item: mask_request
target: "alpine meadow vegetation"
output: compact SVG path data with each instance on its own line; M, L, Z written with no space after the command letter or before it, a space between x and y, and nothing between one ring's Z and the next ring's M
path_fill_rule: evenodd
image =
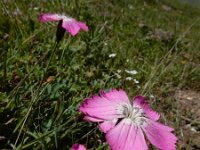
M42 0L38 1L28 0L21 1L1 0L0 5L0 134L0 149L31 149L94 150L140 150L153 149L170 150L200 149L199 143L200 139L200 114L199 110L200 104L200 15L200 6L177 0L121 0L117 1L111 0Z

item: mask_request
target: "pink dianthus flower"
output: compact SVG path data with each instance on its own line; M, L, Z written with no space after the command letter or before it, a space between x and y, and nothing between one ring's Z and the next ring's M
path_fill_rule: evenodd
M106 93L103 91L101 91L100 96L92 96L86 99L80 107L80 111L85 115L85 119L92 122L99 122L99 126L102 131L106 134L106 138L112 150L147 150L148 148L145 138L144 134L146 134L147 139L156 147L162 150L176 150L176 143L177 139L175 135L172 133L173 129L156 121L161 117L158 113L152 110L147 101L143 96L135 96L133 103L130 102L126 92L122 90L118 90L114 89Z
M81 28L82 30L87 32L88 30L88 26L83 22L78 21L75 19L64 15L56 14L40 14L39 17L39 21L42 22L46 22L57 21L62 24L59 26L57 27L59 27L66 30L67 31L73 36L75 36L80 30Z

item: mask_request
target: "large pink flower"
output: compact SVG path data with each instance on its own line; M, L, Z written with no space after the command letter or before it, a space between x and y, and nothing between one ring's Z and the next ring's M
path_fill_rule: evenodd
M85 146L81 144L75 143L77 144L73 144L71 150L86 150Z
M62 28L63 28L67 31L73 36L75 36L80 30L81 29L85 31L88 31L88 26L83 22L78 21L73 18L63 15L57 14L40 14L39 17L40 22L45 22L58 21L62 21Z
M106 134L106 138L112 150L147 150L148 148L145 140L144 133L148 139L153 145L162 150L176 150L176 143L177 139L175 135L172 133L173 129L167 126L157 122L160 116L157 112L153 111L144 97L140 96L136 96L134 99L133 104L131 104L127 95L125 91L121 90L117 90L113 90L106 93L102 90L100 96L92 96L84 101L84 102L80 107L80 111L85 114L85 119L92 122L100 122L99 126L102 131Z

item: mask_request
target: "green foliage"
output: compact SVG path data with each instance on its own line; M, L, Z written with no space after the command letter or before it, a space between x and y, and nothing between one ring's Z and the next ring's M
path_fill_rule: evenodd
M131 97L137 94L143 94L149 98L154 108L162 112L167 117L163 120L171 123L176 129L176 133L180 136L179 122L175 121L181 117L175 115L177 107L173 98L169 99L168 95L172 94L175 88L192 87L199 90L200 81L199 74L200 53L199 52L200 45L199 41L200 35L198 14L199 8L189 9L194 7L187 5L177 5L179 2L173 3L169 0L164 2L156 0L152 1L130 0L119 1L93 0L68 0L17 1L14 3L4 0L0 3L1 8L0 19L0 48L1 52L0 73L0 80L3 83L0 89L0 136L3 137L0 141L0 148L27 149L69 149L73 144L78 142L86 144L88 148L101 150L102 149L109 149L104 136L95 125L84 121L83 116L79 113L78 109L83 100L94 93L98 94L101 89L122 88L126 89ZM89 27L89 33L80 32L75 38L66 33L64 38L59 44L49 64L49 59L55 43L56 23L51 23L43 24L38 22L38 14L41 12L52 12L63 13L76 18L87 23ZM124 70L137 70L138 74L134 75L129 74ZM133 81L126 80L127 76L139 81L139 84ZM111 53L116 53L116 58L109 57ZM186 147L179 145L180 149ZM167 113L172 110L174 113ZM150 98L152 94L155 98ZM166 97L166 101L161 100ZM5 64L6 66L6 76L5 73Z

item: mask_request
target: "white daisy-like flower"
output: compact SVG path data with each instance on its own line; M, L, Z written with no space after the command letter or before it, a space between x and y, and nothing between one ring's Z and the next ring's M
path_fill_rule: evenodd
M109 55L109 58L113 58L116 57L117 54L113 53Z
M137 84L139 83L139 81L135 79L132 80Z
M125 70L126 73L134 75L138 73L136 70Z
M120 71L118 68L117 73L121 73L121 69Z
M130 81L134 79L131 77L126 77L126 80Z
M121 77L122 76L117 73L114 74L118 77L116 78L119 78L120 80Z

